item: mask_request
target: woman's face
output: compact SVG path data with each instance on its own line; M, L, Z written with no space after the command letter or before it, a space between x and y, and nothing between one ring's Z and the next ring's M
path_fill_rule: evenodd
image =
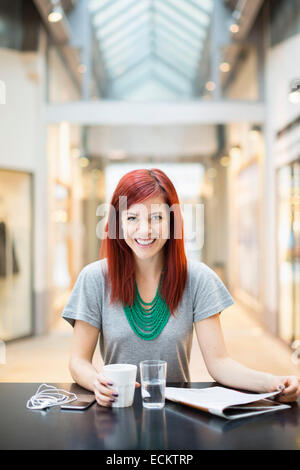
M158 253L163 247L169 238L169 213L168 206L164 201L162 197L152 197L141 203L133 204L126 210L123 210L121 217L125 241L139 259L147 259L152 257Z

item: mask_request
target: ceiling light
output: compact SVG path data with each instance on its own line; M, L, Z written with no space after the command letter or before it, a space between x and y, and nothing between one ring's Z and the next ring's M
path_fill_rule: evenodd
M300 79L294 79L290 85L289 97L289 101L293 104L297 104L300 103Z
M230 163L230 157L225 155L221 157L220 160L220 164L224 167L228 167Z
M52 7L48 15L48 21L52 23L55 23L61 21L63 17L63 10L60 4L60 0L53 0L51 1Z
M89 164L90 162L88 158L83 156L84 157L80 157L79 162L80 162L80 166L83 168L86 168Z
M71 150L71 154L74 159L78 159L80 156L80 149L76 147Z
M261 133L261 127L259 126L253 126L250 131L249 134L252 137L258 137Z
M231 68L229 63L228 62L224 62L220 64L220 67L219 67L222 72L229 72Z
M214 91L216 87L215 83L212 81L208 81L205 86L208 91Z
M239 32L240 28L238 24L236 23L232 23L231 25L230 23L229 30L234 34L235 34Z
M232 159L237 158L238 160L241 156L242 150L240 145L234 145L230 150L229 154Z
M94 168L91 173L92 173L93 176L98 178L99 177L101 176L101 170L97 168Z
M215 178L217 175L217 170L215 168L211 167L207 169L207 176L210 178Z
M79 73L83 74L86 73L87 69L86 65L84 64L80 64L78 67L78 69Z

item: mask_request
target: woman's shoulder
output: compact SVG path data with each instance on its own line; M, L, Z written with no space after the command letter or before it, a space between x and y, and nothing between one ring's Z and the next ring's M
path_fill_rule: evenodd
M103 258L92 262L84 266L81 271L82 274L98 279L103 279L107 270L107 258Z
M188 258L188 271L191 277L200 277L198 276L205 277L211 275L216 275L215 271L211 268L205 263L196 259L192 258Z
M196 259L188 259L188 275L190 282L191 286L203 286L203 287L211 285L212 286L222 286L223 282L214 269L205 263Z

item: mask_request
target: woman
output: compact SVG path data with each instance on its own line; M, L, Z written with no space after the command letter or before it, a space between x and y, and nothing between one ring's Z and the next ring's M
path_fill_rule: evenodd
M121 178L113 194L105 230L106 236L101 245L100 260L87 264L80 273L62 316L74 326L72 348L69 366L73 379L82 386L93 391L99 405L110 407L116 394L111 384L101 372L97 371L92 362L93 355L100 332L100 350L104 364L115 363L130 363L139 365L140 360L153 359L163 359L167 361L167 382L190 382L189 363L194 325L199 345L209 373L218 382L226 386L257 392L284 390L279 398L281 402L295 401L300 393L299 379L294 376L278 376L250 369L229 357L225 346L220 323L220 312L233 303L232 298L219 277L206 264L186 258L184 247L184 236L182 215L176 190L167 175L159 169L140 169L128 173Z

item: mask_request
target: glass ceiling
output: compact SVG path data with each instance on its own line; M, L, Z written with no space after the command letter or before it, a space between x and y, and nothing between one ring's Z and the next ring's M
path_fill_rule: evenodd
M116 98L125 99L135 90L144 86L149 81L156 82L158 87L165 88L176 97L186 97L193 96L193 83L196 77L205 41L210 23L214 0L89 0L89 7L99 46L110 82L111 95Z

